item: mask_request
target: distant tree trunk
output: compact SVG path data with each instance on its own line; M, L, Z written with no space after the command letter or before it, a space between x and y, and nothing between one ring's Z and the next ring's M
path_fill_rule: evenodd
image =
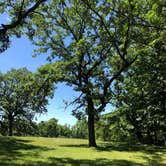
M88 134L89 138L88 136L89 142L89 146L92 147L96 147L97 145L96 146L95 131L94 122L95 122L94 107L94 105L92 99L89 98L87 104L88 102L88 107L87 105L88 109Z
M13 119L14 119L11 113L10 115L9 113L8 118L8 133L9 131L8 135L11 136L13 135Z
M141 131L140 132L138 128L137 130L136 128L135 133L139 142L143 143L143 137Z
M166 146L166 126L163 131L164 135L164 146Z
M153 144L153 139L151 135L151 132L148 128L147 133L147 141L144 143Z

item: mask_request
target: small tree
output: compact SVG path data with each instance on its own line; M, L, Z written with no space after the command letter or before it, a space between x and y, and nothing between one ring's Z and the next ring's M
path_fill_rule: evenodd
M38 125L38 131L40 136L49 137L57 137L59 134L58 127L58 123L57 125L58 120L54 118L51 118L53 119L49 119L48 121L41 121Z

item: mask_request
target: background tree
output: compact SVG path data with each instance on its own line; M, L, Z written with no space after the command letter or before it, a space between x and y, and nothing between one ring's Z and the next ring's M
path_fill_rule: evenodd
M109 119L107 118L107 114L105 115L101 115L99 121L97 121L95 127L96 125L96 136L97 138L105 141L109 141L113 139L111 139L111 134L112 134L110 130L110 124L111 126Z
M75 125L73 125L71 129L72 131L72 137L77 138L83 138L81 139L89 137L88 136L88 129L87 122L86 118L84 118L82 119L77 121Z
M70 127L71 126L65 125L58 124L58 120L54 118L51 119L47 121L42 121L37 125L38 127L38 132L39 136L50 137L72 137L72 132L70 128Z
M52 65L48 65L44 68L45 72L50 71L56 72L61 71L59 81L64 81L75 90L80 92L80 96L73 103L77 104L76 108L72 113L79 118L84 114L88 115L89 142L89 146L96 146L94 123L98 116L104 109L107 104L112 98L116 79L121 80L126 76L124 72L130 67L136 59L137 56L142 54L142 51L146 51L151 44L155 43L159 38L163 38L165 31L165 15L164 2L160 0L144 1L146 0L121 0L123 1L115 0L94 1L84 0L85 1L70 0L72 1L65 0L61 1L51 1L46 5L41 7L37 14L29 21L23 29L19 29L19 34L25 32L37 47L36 54L46 52L50 53L49 60L52 61ZM161 34L158 36L158 31ZM55 73L55 79L57 76Z
M105 141L128 142L137 142L138 140L133 131L134 126L129 122L123 109L117 109L113 111L112 111L109 113L101 116L100 120L97 123L96 128L97 132L97 137Z
M58 126L57 122L59 122L54 118L51 119L47 121L42 121L38 124L38 128L39 134L40 136L49 137L57 137L59 135Z
M141 6L146 13L136 16L138 22L133 23L139 25L140 29L134 32L137 34L135 39L138 45L140 46L139 55L135 63L128 71L125 75L121 75L118 80L115 81L115 89L114 93L116 93L115 97L117 110L109 115L108 116L107 120L111 130L110 131L111 135L114 135L116 140L124 138L135 138L141 142L145 143L156 144L164 144L165 140L165 103L165 75L166 65L165 56L166 46L165 35L166 31L165 26L165 11L165 3L162 1L143 1Z
M147 26L147 27L143 29L144 35L144 39L148 39L149 45L144 45L146 44L144 40L138 42L146 47L140 51L140 56L132 67L128 72L124 78L123 82L120 81L116 82L116 101L117 107L121 107L129 123L134 127L133 130L139 140L139 141L154 144L164 144L166 136L165 135L165 123L166 115L165 117L166 104L166 98L165 94L166 90L166 76L165 72L166 68L166 58L165 54L166 50L166 41L164 37L166 33L165 24L166 19L165 16L166 12L163 7L165 6L163 1L156 1L158 2L151 1L152 8L147 15L147 20L151 26ZM143 40L138 38L137 40Z
M22 136L37 136L38 134L38 132L37 123L32 120L33 119L29 119L22 117L17 117L14 119L13 126L13 135Z
M14 120L16 117L29 119L29 120L33 119L33 118L36 113L40 113L45 112L47 111L46 106L48 103L48 99L49 97L53 97L53 92L54 88L53 84L48 81L49 80L42 79L42 76L38 73L34 74L29 71L25 68L22 68L22 69L15 70L17 69L12 69L5 74L1 74L0 79L0 108L1 116L5 119L7 119L8 123L9 135L11 136L13 133L13 124Z
M165 86L166 86L165 72L166 61L165 56L161 50L159 52L154 48L152 52L144 58L139 59L133 67L128 73L128 77L125 78L125 81L118 86L121 92L118 98L121 104L119 105L126 115L127 119L130 124L134 126L134 130L133 130L140 142L146 142L156 144L163 142L164 144L165 136L165 122L166 116L165 112L166 108L166 98L165 94L166 90ZM161 43L159 47L163 47Z
M72 137L72 134L70 125L64 124L66 125L58 125L59 137L69 137L67 138Z

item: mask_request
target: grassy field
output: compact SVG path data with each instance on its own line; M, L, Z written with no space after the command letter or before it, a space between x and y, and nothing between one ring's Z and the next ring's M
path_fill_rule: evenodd
M0 137L0 166L18 166L22 165L27 166L62 166L66 165L71 166L69 165L76 166L86 166L90 165L91 166L95 165L100 166L161 166L166 166L166 148L162 147L149 146L143 145L137 145L122 143L110 143L98 142L99 148L89 148L87 145L87 140L76 139L54 138L30 137Z

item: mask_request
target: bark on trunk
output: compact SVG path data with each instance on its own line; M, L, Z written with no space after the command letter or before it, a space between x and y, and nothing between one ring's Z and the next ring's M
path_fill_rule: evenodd
M88 99L88 130L89 138L88 136L89 140L89 146L92 147L96 147L97 145L96 146L95 132L95 128L94 124L95 120L94 109L93 101L90 99Z
M137 130L136 128L136 132L135 132L139 142L143 143L143 138L141 133L138 128Z
M9 136L12 136L13 134L13 117L11 116L8 117L8 121L9 129L8 127L9 131Z

